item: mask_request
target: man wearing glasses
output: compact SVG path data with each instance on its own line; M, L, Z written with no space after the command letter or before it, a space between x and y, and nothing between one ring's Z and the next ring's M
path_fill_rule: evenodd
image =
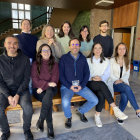
M98 100L96 96L86 87L87 81L88 83L90 72L89 74L89 69L85 56L84 57L80 51L79 53L80 47L80 41L76 38L74 38L69 41L69 46L70 52L69 52L61 57L59 65L61 66L59 68L60 74L61 90L62 106L66 119L65 126L67 128L71 128L72 124L71 122L72 118L71 107L71 100L74 95L75 94L79 95L83 97L88 101L80 107L79 108L77 111L78 116L79 115L82 122L86 122L88 121L84 114L94 107L98 102Z

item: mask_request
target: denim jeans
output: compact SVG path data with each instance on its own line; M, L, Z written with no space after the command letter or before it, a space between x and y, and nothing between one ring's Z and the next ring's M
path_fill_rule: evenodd
M114 91L115 92L120 92L121 94L120 93L121 98L120 102L119 107L122 112L124 111L128 102L128 100L129 100L134 109L137 110L139 109L139 107L136 100L132 90L130 86L124 83L119 83L121 84L115 84L113 85Z
M29 130L31 125L31 122L33 111L31 97L29 93L29 91L25 91L23 94L23 95L20 96L18 104L20 104L20 105L23 110L23 126L24 132ZM9 131L10 130L9 128L8 119L7 121L7 116L5 114L5 110L7 107L8 106L9 106L8 100L1 92L0 94L0 126L3 134L4 133L5 133Z
M64 86L62 86L60 90L61 90L61 92L62 106L64 113L64 114L66 118L70 118L72 117L71 108L71 100L74 95L75 94L79 95L86 99L88 101L86 102L80 107L79 107L78 111L82 114L86 113L87 112L91 109L96 105L97 105L98 101L98 98L94 95L92 91L86 87L82 89L78 92L74 93L71 89L69 89Z

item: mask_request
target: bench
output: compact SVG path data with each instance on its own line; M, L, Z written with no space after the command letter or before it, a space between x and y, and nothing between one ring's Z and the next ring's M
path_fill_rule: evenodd
M109 107L109 105L106 99L105 101L105 110L108 110L112 116L113 114L114 116L114 112L112 107ZM121 94L118 92L114 92L114 101L116 104L116 96Z
M53 102L53 109L55 112L58 111L57 105L60 104L61 104L61 96L59 92L55 97L54 95ZM34 96L32 96L32 102L33 108L37 108L41 107L42 103L36 99L35 100ZM84 101L87 100L82 97L78 95L74 95L71 101L71 102L75 102ZM14 107L8 106L5 111L5 114L7 114L7 111L17 110L21 110L22 109L20 105L18 103L16 107Z

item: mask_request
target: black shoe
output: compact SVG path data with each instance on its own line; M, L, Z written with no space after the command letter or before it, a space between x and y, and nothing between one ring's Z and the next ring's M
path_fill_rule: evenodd
M72 125L71 120L73 118L67 118L65 124L65 128L69 128L67 129L71 128Z
M44 130L44 121L39 118L39 120L38 120L36 125L37 129L38 129L43 132Z
M54 134L53 127L48 127L48 132L47 130L48 134L48 138L53 139L54 139Z
M77 111L78 116L80 116L80 119L81 121L87 123L85 122L89 122L88 121L84 114L81 114L77 109L76 113Z
M136 116L140 118L140 112L137 113L136 111Z
M118 124L123 125L124 123L124 121L119 119L117 119L118 123Z
M25 138L25 140L33 140L33 135L31 131L32 130L29 130L24 132Z
M8 139L10 136L10 131L6 132L8 133L3 133L1 136L0 140L8 140Z

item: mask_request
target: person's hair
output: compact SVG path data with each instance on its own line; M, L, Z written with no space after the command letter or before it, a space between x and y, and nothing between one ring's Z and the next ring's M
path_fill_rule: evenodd
M99 23L99 27L101 27L102 24L107 23L107 26L109 26L109 22L107 20L103 20Z
M31 20L27 19L23 19L22 21L21 19L21 26L24 21L28 21L30 25L30 27L32 27L32 23Z
M4 43L7 39L8 38L10 38L11 37L16 39L18 43L19 43L19 42L18 38L14 35L8 35L5 39Z
M91 59L91 63L93 63L93 59L92 59L94 55L93 51L95 46L98 44L102 47L102 52L100 56L100 63L102 63L105 59L103 52L103 48L101 44L102 43L97 43L93 44L91 51L88 57L89 58Z
M51 53L48 64L49 66L49 71L51 74L51 71L53 67L53 66L55 63L55 59L53 55L52 56L52 51L50 46L47 44L42 44L39 48L39 49L36 55L36 60L37 70L38 74L40 74L40 70L42 62L42 58L41 51L42 53L42 48L46 46L50 49L50 53Z
M58 34L58 35L60 38L65 36L64 35L63 28L64 24L68 24L70 28L68 35L70 38L73 38L74 36L72 29L71 23L69 21L65 21L65 23L64 21L60 28L60 30Z
M55 32L53 26L48 24L49 25L44 25L44 27L43 27L40 39L42 39L46 38L45 34L46 30L47 27L51 27L52 28L54 33L53 37L54 41L56 39L55 36Z
M122 42L121 42L116 46L115 51L115 55L114 56L117 63L117 59L119 55L118 53L118 49L120 45L124 45L126 50L124 57L124 61L126 69L127 71L129 68L129 64L130 62L128 56L128 50L126 44Z
M81 45L81 43L79 39L75 37L73 37L73 38L69 40L69 47L71 45L71 41L76 40L78 40L79 44L80 47Z
M79 35L79 40L82 41L83 41L83 39L81 34L82 30L83 32L85 28L87 28L88 34L86 38L86 41L89 42L91 38L90 35L90 31L87 25L83 25L80 30Z

